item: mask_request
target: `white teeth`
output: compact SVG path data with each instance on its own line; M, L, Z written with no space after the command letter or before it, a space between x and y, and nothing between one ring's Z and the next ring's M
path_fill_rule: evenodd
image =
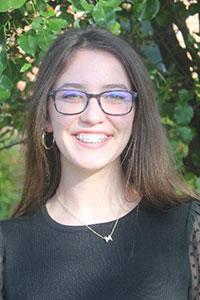
M78 134L80 135L76 135L76 138L80 141L86 143L91 143L98 144L104 142L107 138L107 136L103 134Z

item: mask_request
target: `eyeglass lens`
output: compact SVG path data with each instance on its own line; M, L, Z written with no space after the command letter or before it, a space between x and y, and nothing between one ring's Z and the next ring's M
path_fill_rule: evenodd
M86 107L88 99L88 95L86 93L76 90L64 89L62 90L58 90L55 95L55 102L56 108L60 113L67 114L75 114L80 113L84 111ZM101 94L100 95L100 105L102 109L105 113L112 114L123 114L127 113L131 110L132 106L132 99L133 95L130 92L121 90L117 91L116 89L111 91L107 91Z

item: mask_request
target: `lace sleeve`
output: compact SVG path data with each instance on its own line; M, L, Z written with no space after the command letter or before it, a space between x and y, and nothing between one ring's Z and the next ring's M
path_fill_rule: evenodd
M192 275L191 300L196 300L200 299L200 202L195 201L192 203L189 224L189 235L190 239L189 244L189 252L191 268Z
M3 288L3 238L1 228L1 222L0 225L0 300L3 300L3 290L2 292Z

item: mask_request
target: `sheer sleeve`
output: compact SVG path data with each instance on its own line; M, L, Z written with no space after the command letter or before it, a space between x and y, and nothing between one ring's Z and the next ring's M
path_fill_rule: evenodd
M1 228L1 222L0 224L0 300L3 300L3 238Z
M192 279L191 294L191 298L192 300L196 300L200 299L200 202L195 201L192 203L189 221L189 255L191 267Z

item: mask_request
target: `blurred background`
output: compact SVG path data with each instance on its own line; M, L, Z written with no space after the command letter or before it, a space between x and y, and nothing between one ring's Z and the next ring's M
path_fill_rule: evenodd
M12 0L6 1L0 0L0 220L8 217L13 208L19 200L23 182L24 159L26 136L25 126L27 105L38 70L41 61L46 51L56 37L67 28L103 27L111 31L115 34L124 36L137 50L140 54L149 71L156 90L158 103L161 114L161 121L166 130L176 167L191 187L200 193L200 82L199 78L200 70L200 1L160 0L132 0L128 1L114 0L72 0L68 1L38 0Z

